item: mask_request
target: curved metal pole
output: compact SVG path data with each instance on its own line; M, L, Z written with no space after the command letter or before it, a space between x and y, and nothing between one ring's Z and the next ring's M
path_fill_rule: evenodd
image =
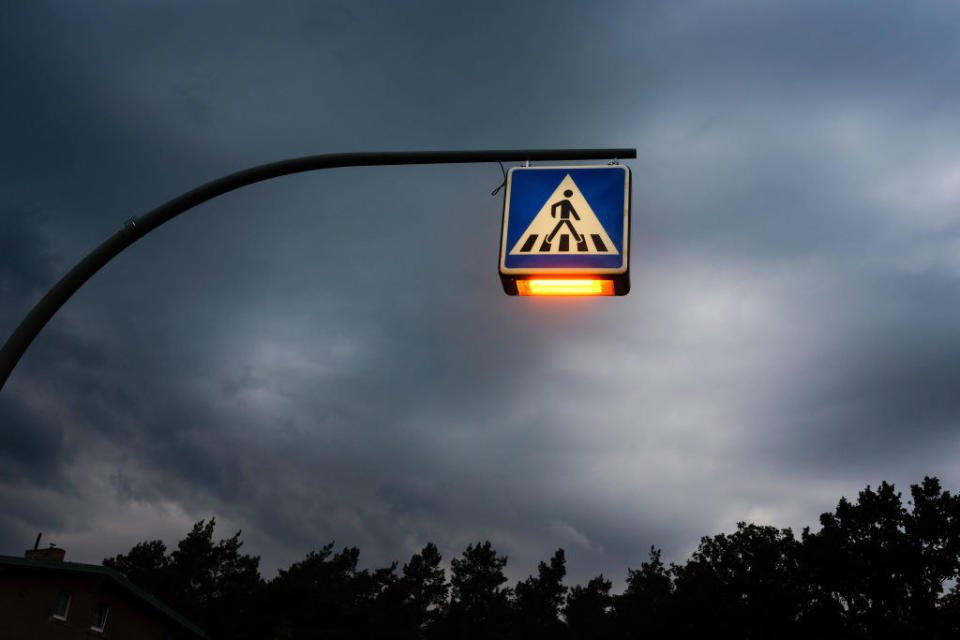
M237 172L207 183L165 203L143 216L132 218L117 232L90 253L57 282L26 316L0 350L0 390L26 350L45 325L67 300L95 273L123 250L154 229L187 210L215 197L250 184L289 174L335 167L512 161L535 161L609 159L627 159L636 157L636 149L617 148L609 149L518 150L387 152L328 154L302 157L265 164Z

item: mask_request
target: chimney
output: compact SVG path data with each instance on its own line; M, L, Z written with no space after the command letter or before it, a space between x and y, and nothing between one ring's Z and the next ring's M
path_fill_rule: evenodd
M25 558L33 560L52 562L63 562L65 557L65 549L57 548L52 542L49 548L43 549L38 548L40 536L38 535L34 549L25 551Z

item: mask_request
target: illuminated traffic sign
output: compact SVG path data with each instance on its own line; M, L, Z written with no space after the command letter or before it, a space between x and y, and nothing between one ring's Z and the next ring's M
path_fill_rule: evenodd
M625 295L629 290L629 224L631 175L628 167L621 165L577 167L514 167L508 173L506 187L500 255L499 272L505 292L510 295Z

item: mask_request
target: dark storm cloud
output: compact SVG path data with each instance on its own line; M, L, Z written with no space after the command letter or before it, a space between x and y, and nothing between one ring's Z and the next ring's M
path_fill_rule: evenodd
M0 404L0 437L5 445L0 453L0 474L5 482L19 483L23 482L40 486L45 486L56 480L64 458L62 429L44 420L14 399L5 396Z
M952 446L960 418L960 404L956 392L960 311L955 299L957 277L934 273L877 276L854 283L858 291L848 291L849 298L835 303L830 313L846 328L804 363L806 371L796 371L797 386L795 394L784 399L779 427L774 426L774 441L782 453L777 457L790 466L834 468L844 473L861 473L876 465L929 456L932 464L940 468L941 462L929 447Z
M640 27L644 36L632 40L635 50L644 54L640 66L664 93L651 92L649 97L657 106L671 100L671 106L708 116L723 112L733 101L740 106L774 104L784 108L796 103L810 109L818 104L874 104L935 106L941 92L954 93L952 86L939 84L950 71L941 56L953 47L951 20L958 10L951 3L929 3L921 9L893 3L873 3L867 11L864 4L819 2L775 8L763 3L700 3L667 3L649 13L646 25L622 25ZM700 104L678 101L695 95L705 98Z
M95 276L40 335L0 396L2 542L15 554L42 525L71 536L80 560L95 561L162 530L168 538L210 514L243 528L267 573L331 539L360 547L368 563L403 560L431 539L449 556L485 536L511 556L511 571L524 576L559 545L567 548L573 582L602 571L618 580L656 544L679 560L700 537L745 518L773 519L778 526L811 524L839 495L889 472L918 475L938 465L953 443L955 356L954 147L958 141L949 7L717 4L562 3L461 6L345 3L274 8L184 4L57 6L33 3L3 8L0 65L12 90L0 106L2 135L17 152L0 159L12 207L0 214L0 319L10 330L48 284L127 219L211 178L263 162L312 153L379 149L634 145L634 292L622 301L519 304L501 294L494 270L501 201L488 194L502 179L496 165L334 170L279 179L219 198L153 232Z
M0 314L0 327L7 336L15 328L20 319L14 316L17 306L32 302L34 298L48 287L55 274L53 252L41 231L41 216L29 207L19 207L8 205L0 218L0 253L4 258L0 265L0 294L5 302Z

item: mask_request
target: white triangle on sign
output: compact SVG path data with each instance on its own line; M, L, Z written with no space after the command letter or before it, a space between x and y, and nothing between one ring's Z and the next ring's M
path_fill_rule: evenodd
M511 250L509 255L546 255L550 254L573 255L618 255L619 253L594 212L568 173L544 204Z

